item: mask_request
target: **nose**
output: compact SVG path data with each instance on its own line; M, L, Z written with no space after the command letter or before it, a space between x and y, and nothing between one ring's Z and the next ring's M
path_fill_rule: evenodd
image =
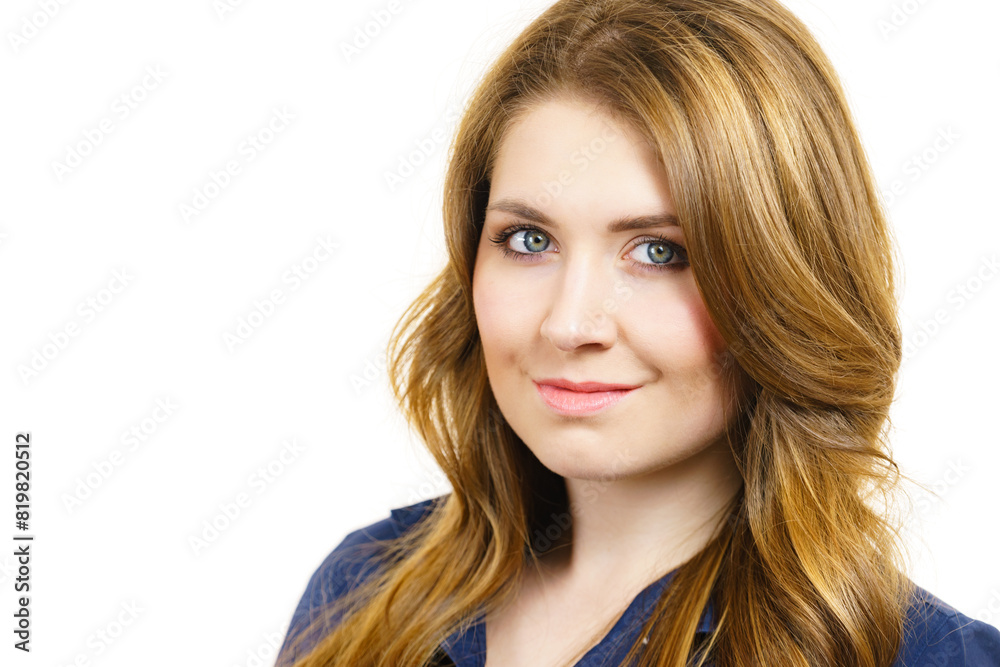
M608 305L614 304L612 284L614 280L609 269L596 267L596 262L587 263L582 257L574 264L571 260L565 264L565 269L552 277L553 284L542 288L550 300L548 312L541 326L541 335L560 350L571 351L583 345L598 345L603 348L611 347L617 339L617 323L612 315L617 309Z

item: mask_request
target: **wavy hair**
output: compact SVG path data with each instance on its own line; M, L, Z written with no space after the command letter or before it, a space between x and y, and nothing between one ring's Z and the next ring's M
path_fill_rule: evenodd
M888 447L889 413L902 353L895 279L895 247L862 144L834 68L806 27L776 0L559 0L532 22L487 71L464 111L449 153L443 208L448 263L398 320L388 346L390 382L401 410L422 439L454 490L401 539L378 543L385 565L317 622L322 637L296 667L337 665L391 667L433 665L438 645L482 607L496 610L511 600L513 585L536 554L530 537L568 509L564 480L542 466L506 423L490 391L473 305L472 276L495 157L508 129L527 109L560 95L581 96L640 132L656 150L669 183L698 289L717 328L728 343L733 381L744 387L730 441L744 484L708 545L678 569L647 620L625 663L643 666L761 666L888 667L900 646L912 584L904 574L899 526L886 509L901 476ZM710 599L718 622L705 643L695 644L699 616Z

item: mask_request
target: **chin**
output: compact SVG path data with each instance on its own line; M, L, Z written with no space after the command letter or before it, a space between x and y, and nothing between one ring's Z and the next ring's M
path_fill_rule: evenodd
M599 481L611 481L643 472L637 466L638 460L635 452L625 448L610 447L606 444L600 445L595 442L588 442L583 438L565 438L547 439L545 447L528 447L538 460L549 470L565 478Z

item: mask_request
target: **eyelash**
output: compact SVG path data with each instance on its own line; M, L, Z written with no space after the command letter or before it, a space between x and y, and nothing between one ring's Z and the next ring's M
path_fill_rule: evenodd
M685 248L679 244L660 237L651 236L643 238L635 242L629 252L642 245L649 243L663 244L671 248L681 260L668 264L656 264L640 262L635 262L644 270L653 272L676 271L689 265ZM523 253L510 249L506 244L508 239L514 234L520 231L528 231L539 232L548 237L547 233L537 227L522 223L516 223L500 231L489 239L505 257L509 257L517 261L531 261L526 258L532 255L540 255L544 252L534 253Z

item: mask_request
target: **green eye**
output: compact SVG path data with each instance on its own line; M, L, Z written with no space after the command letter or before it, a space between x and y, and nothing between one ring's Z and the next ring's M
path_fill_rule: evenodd
M544 231L536 227L522 223L516 223L500 231L489 239L504 256L519 261L533 261L530 256L542 254L551 244L549 235ZM686 251L681 245L660 237L646 237L634 243L632 251L644 245L650 246L645 255L650 261L634 260L643 270L660 271L677 270L688 266ZM526 250L515 250L509 246L508 242L513 236Z
M537 230L533 231L522 230L524 234L521 241L525 248L532 252L539 252L543 251L548 247L549 243L548 237L543 233ZM511 236L516 238L521 232Z

